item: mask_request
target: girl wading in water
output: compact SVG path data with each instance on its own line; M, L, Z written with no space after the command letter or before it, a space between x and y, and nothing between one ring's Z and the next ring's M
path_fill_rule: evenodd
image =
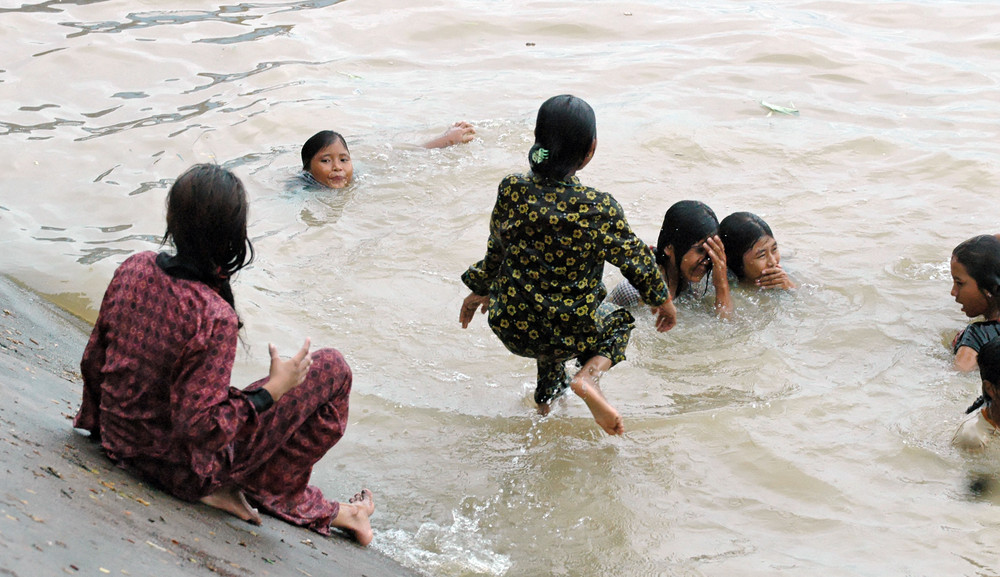
M611 195L583 185L574 174L589 163L597 146L594 110L578 97L563 95L547 99L537 114L534 144L528 154L531 172L507 176L500 184L491 219L486 256L463 273L462 280L472 291L462 304L459 321L466 329L478 309L489 312L489 326L512 353L537 360L537 385L534 397L541 414L547 414L552 400L569 388L584 400L600 427L611 436L624 433L622 417L603 395L598 380L613 365L625 359L625 350L635 318L625 309L602 304L606 291L601 278L605 261L615 265L640 291L657 316L657 330L666 331L674 326L676 312L649 248L632 231L619 204ZM565 363L575 358L582 367L571 380L567 377Z

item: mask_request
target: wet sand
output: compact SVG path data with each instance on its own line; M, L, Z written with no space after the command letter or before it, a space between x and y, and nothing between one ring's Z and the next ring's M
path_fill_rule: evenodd
M79 359L91 326L6 278L0 277L0 456L3 471L0 495L0 573L19 577L66 574L234 576L258 575L293 576L384 576L417 575L377 551L361 547L345 537L327 538L264 515L262 526L255 526L205 506L183 502L151 487L112 465L88 437L70 426L80 399Z

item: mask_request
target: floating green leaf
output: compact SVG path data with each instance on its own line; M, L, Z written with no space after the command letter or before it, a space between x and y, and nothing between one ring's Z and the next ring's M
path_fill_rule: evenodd
M771 112L775 112L783 114L790 115L799 116L799 110L795 108L793 103L791 107L786 107L769 103L762 100L760 103L763 107L769 110L769 116Z

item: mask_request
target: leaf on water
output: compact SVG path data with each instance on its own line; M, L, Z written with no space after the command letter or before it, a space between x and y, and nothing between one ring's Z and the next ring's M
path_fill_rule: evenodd
M782 114L798 116L799 114L798 109L794 108L794 104L790 107L786 107L769 103L762 100L760 102L761 106L773 112L777 112Z

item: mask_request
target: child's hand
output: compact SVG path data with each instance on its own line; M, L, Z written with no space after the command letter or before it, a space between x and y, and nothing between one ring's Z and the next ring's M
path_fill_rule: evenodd
M309 350L311 342L309 338L306 338L304 345L292 358L285 360L281 359L275 345L269 343L270 363L269 381L263 387L270 393L273 401L277 402L281 396L300 385L305 379L311 366L312 360Z
M468 143L474 139L475 133L475 129L470 123L462 121L463 122L457 122L436 138L424 145L427 148L441 148L458 144Z
M467 143L473 140L476 133L472 124L463 121L457 122L444 133L448 136L450 144L454 144Z
M794 289L797 287L784 270L778 265L774 267L764 269L762 276L754 282L758 287L768 289Z
M716 235L708 238L703 245L707 252L712 262L712 278L713 284L717 287L722 283L728 284L728 271L725 250L720 237Z
M664 332L668 331L676 325L676 316L677 312L672 300L668 300L657 307L652 307L651 311L657 315L656 326L658 332Z
M488 295L482 296L471 293L464 299L460 313L460 322L464 330L474 317L477 309L484 313L487 311L490 297Z

